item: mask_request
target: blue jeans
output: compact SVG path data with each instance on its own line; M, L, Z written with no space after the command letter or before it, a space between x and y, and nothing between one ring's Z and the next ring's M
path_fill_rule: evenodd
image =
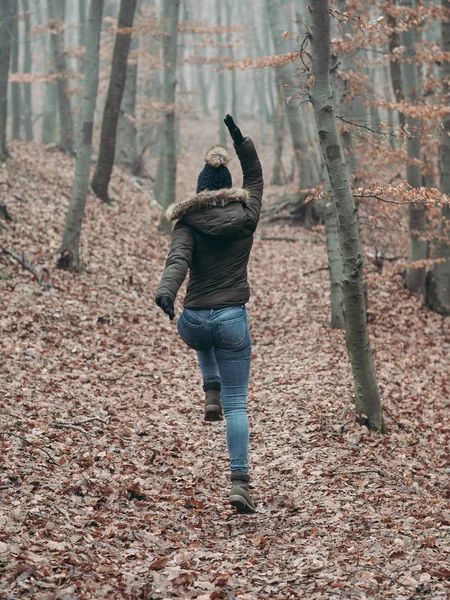
M178 320L178 331L183 341L191 348L196 349L205 387L214 387L214 384L220 384L223 408L226 420L226 428L227 444L232 472L248 472L249 428L247 410L247 402L252 346L247 314L245 306L234 306L230 308L198 310L184 309Z

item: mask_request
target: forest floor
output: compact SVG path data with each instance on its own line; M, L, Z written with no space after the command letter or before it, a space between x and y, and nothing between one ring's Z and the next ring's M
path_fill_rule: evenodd
M450 594L449 415L450 321L430 312L403 288L403 279L396 266L389 263L381 273L367 262L370 330L387 426L386 436L370 432L360 424L352 408L352 382L342 331L329 330L328 276L323 232L261 224L259 233L299 238L296 242L256 240L249 269L253 295L248 307L254 345L249 410L251 429L251 475L258 512L250 517L236 515L226 502L229 486L224 423L203 423L201 380L194 355L178 338L175 325L152 302L170 240L156 231L160 211L152 205L150 192L118 169L111 184L116 202L109 207L89 196L81 249L87 269L79 275L55 270L56 259L73 177L73 159L32 144L14 144L14 159L0 170L0 189L13 219L1 233L0 247L24 255L42 274L42 284L8 255L0 254L0 267L12 277L0 283L0 390L0 598L56 600L119 598L151 600L168 598L227 599L448 598Z

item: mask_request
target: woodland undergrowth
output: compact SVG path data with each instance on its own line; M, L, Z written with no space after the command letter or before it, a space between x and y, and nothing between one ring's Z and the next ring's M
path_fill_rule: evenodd
M10 599L195 598L199 599L310 598L447 598L450 590L449 383L450 321L428 310L403 288L403 277L395 262L385 264L381 272L367 260L370 330L387 426L386 436L368 431L353 412L351 375L342 332L329 330L328 276L323 232L261 223L259 234L275 237L296 237L296 242L256 239L250 265L252 297L248 307L254 345L249 409L251 428L251 473L258 510L253 517L236 516L227 505L228 467L223 424L202 422L202 388L195 357L178 338L175 325L154 305L153 298L170 240L157 231L160 210L152 204L149 186L119 170L113 173L111 206L103 205L90 194L82 237L83 273L77 274L56 270L56 259L73 178L74 160L34 144L15 143L12 147L14 159L0 169L0 188L12 219L0 233L1 247L27 259L37 269L42 282L10 255L0 254L0 266L11 278L0 282L0 390L0 597ZM200 168L181 158L181 180Z

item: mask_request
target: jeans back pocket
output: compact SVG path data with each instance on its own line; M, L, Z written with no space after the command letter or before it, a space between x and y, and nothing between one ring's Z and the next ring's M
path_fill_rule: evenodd
M247 315L245 311L238 317L219 322L219 334L221 342L221 347L226 350L239 350L249 346L251 342Z
M182 340L191 348L195 350L202 350L202 325L194 323L186 317L185 311L183 311L180 316L178 320L177 327L179 334Z

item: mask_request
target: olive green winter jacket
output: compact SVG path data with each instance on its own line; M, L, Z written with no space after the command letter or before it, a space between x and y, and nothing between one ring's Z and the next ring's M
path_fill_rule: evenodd
M166 214L168 219L177 221L172 234L171 246L163 275L156 294L156 301L163 296L168 296L173 302L189 270L190 274L184 306L191 309L212 308L222 308L246 303L251 295L247 278L247 265L253 242L253 234L259 221L263 190L263 177L261 165L252 140L247 136L235 149L240 161L243 173L243 188L224 189L212 191L206 190L180 203L170 206Z

